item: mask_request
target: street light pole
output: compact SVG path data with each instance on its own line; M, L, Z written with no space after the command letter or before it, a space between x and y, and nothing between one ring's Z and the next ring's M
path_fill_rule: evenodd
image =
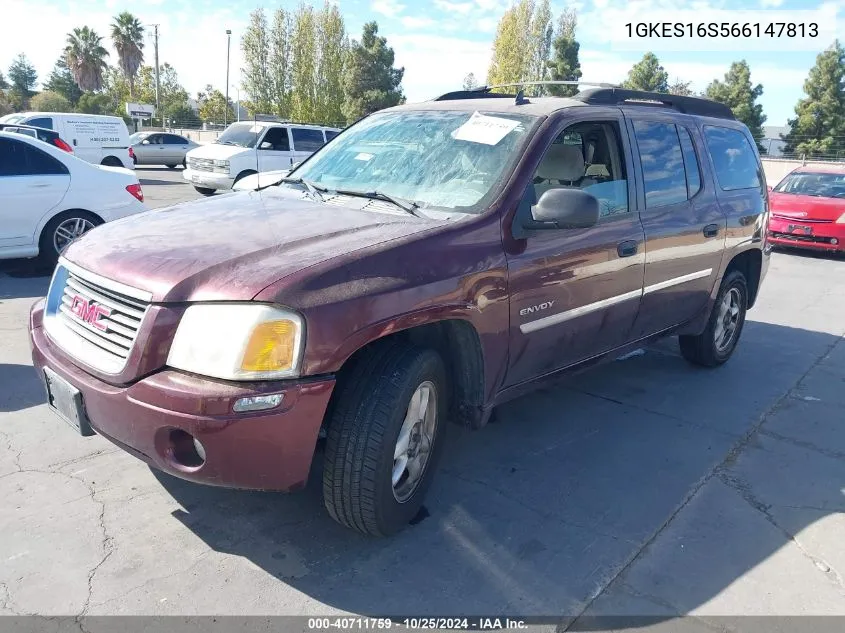
M228 114L229 92L229 68L230 52L231 34L231 30L227 29L226 31L227 37L227 51L226 74L225 105L224 103L224 128L228 123Z

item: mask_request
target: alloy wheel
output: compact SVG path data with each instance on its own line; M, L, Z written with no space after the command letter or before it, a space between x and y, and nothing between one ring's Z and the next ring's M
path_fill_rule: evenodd
M86 232L94 227L94 223L85 218L79 217L72 217L62 222L57 226L53 236L53 244L56 252L61 254L68 245L74 240Z
M410 399L405 418L399 433L395 447L392 474L392 483L394 498L400 503L407 501L413 494L421 480L430 457L437 425L437 394L435 385L430 381L425 381L419 385Z
M719 307L719 312L716 321L716 325L714 333L714 342L718 351L721 353L729 349L735 338L739 323L741 295L738 289L734 287L729 290L724 296Z

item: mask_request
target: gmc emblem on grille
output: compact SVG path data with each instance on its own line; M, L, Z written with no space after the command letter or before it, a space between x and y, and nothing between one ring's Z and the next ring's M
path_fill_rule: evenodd
M107 325L100 320L111 315L111 309L108 308L89 300L84 297L77 294L73 296L70 310L75 317L102 331L107 331Z

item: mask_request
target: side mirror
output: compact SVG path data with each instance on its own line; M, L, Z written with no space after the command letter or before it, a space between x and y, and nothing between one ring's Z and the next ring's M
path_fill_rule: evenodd
M150 145L150 141L145 139L146 140L143 140L141 144L144 145Z
M597 198L583 190L563 188L548 190L541 195L536 205L531 208L531 218L523 219L523 228L531 230L590 228L598 222L599 216L599 202Z
M259 149L266 150L272 149L274 145L270 142L265 141L260 144Z
M769 185L767 185L767 191L770 192L773 190L773 187Z

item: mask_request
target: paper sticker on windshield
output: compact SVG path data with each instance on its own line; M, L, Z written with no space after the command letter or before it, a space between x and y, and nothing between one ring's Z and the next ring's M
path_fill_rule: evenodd
M475 112L468 121L452 133L453 139L492 145L496 145L509 133L519 125L519 121L485 115Z
M366 153L362 152L355 156L355 160L364 161L368 161L372 159L373 158L373 154Z
M250 133L255 133L255 134L259 133L263 130L263 126L257 125L253 125L249 130Z

